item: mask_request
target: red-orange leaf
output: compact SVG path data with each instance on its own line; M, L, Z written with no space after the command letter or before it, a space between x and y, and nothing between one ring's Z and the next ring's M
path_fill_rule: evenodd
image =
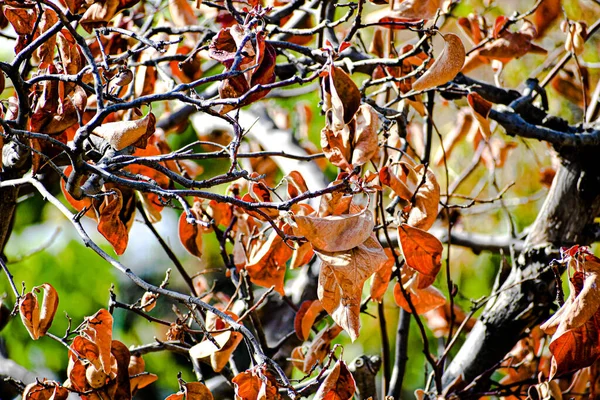
M441 267L441 257L443 249L442 243L434 236L427 232L417 228L414 228L406 224L401 224L398 229L399 237L403 255L407 265L420 273L418 285L419 289L425 288L433 283Z

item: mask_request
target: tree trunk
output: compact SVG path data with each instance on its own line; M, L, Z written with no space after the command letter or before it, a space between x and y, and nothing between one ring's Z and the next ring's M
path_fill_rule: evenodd
M468 390L472 395L490 385L488 378L520 338L526 336L526 330L542 322L547 319L554 304L556 288L554 275L549 266L550 261L560 257L559 250L561 246L581 245L588 244L594 239L591 234L594 220L600 209L600 174L591 151L588 155L582 152L578 154L572 154L563 159L544 204L527 238L524 248L509 275L502 284L496 297L490 300L476 325L443 376L443 384L447 389L454 381L478 382ZM462 386L457 382L456 389Z

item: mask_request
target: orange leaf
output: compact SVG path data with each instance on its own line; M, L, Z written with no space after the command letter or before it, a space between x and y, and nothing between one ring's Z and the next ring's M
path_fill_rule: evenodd
M356 384L354 378L343 360L339 359L321 385L314 397L314 400L351 400L356 390Z
M145 148L146 144L145 141L154 133L155 129L156 118L152 112L148 112L146 116L140 119L124 121L112 122L104 123L94 130L93 134L103 138L116 150L121 150L132 145L137 145L138 142L144 142L140 147Z
M420 273L419 278L418 288L421 289L431 285L435 279L441 267L441 257L443 249L442 243L434 236L427 232L417 228L414 228L406 224L403 224L398 227L399 238L403 255L406 261L406 265Z
M277 383L274 376L264 367L258 365L235 376L232 380L234 387L236 398L236 400L276 400L281 398L279 394L278 395Z
M44 336L52 324L55 313L56 313L59 301L58 295L55 289L50 284L46 283L38 287L36 287L32 290L38 292L40 287L43 288L44 292L39 321L38 336Z
M445 304L446 300L442 293L436 288L432 286L429 286L423 289L420 289L414 284L415 280L414 278L409 280L406 289L417 314L421 315L429 311L442 306ZM394 297L397 305L401 307L408 312L412 311L400 288L400 283L397 282L394 288Z
M392 254L392 249L386 247L384 250L388 258L375 273L373 276L370 295L372 300L379 302L381 302L390 282L392 271L393 266L394 268L395 260Z
M81 26L90 34L94 28L104 27L108 25L108 24L115 14L119 5L119 0L104 0L102 1L96 1L90 5L83 15L80 21Z
M331 110L331 125L334 130L340 130L352 120L360 105L361 99L361 95L359 90L348 74L341 69L330 64L327 71L328 77L322 80L323 84L324 102L324 112Z
M38 303L37 299L34 294L30 292L25 294L21 299L19 305L19 312L23 323L30 335L33 340L39 339L38 329L39 327L39 320L40 312Z
M336 215L323 217L295 215L295 221L298 226L293 228L295 234L299 236L303 236L313 245L315 249L327 252L345 251L353 248L363 243L371 235L374 225L373 213L366 208L355 214Z
M58 382L45 380L41 383L36 382L28 384L23 393L23 400L66 400L69 394L68 390L61 386Z
M266 241L259 247L255 247L251 253L245 268L252 282L260 286L267 287L275 286L275 291L284 296L284 281L287 261L291 258L293 251L283 240L276 231L273 230Z
M328 252L318 251L317 254L323 262L320 273L317 293L323 307L332 317L335 322L348 332L353 341L359 336L360 324L359 315L363 284L387 259L386 254L374 235L370 235L364 243L352 249L338 252Z
M123 193L118 189L114 187L110 189L116 193L105 195L99 208L98 231L106 238L113 247L117 255L123 254L126 249L128 242L128 229L120 217L123 207Z
M213 337L221 349L215 347L213 343L207 338L198 344L189 349L190 356L196 359L210 357L211 365L215 372L220 372L228 362L231 355L244 337L241 333L233 331L229 331L213 334ZM214 313L207 313L205 325L208 331L222 330L230 327L227 323L219 318ZM238 316L231 312L227 311L226 313L231 316L234 320L238 320Z
M294 324L296 334L300 340L304 341L308 339L311 329L314 324L316 319L319 315L323 309L320 301L318 300L311 301L307 300L302 303L295 317Z
M187 220L187 216L185 212L183 212L180 217L179 222L179 238L185 249L191 254L199 258L202 256L202 237L204 229L201 225L189 223ZM196 220L202 220L201 206L201 202L194 202L193 208L189 209Z
M113 319L111 314L105 309L101 309L91 317L86 318L86 322L82 331L82 335L86 337L98 346L99 354L99 358L103 371L108 374L111 369L111 357L112 337ZM129 364L129 356L126 363Z
M477 93L473 92L468 94L467 99L470 106L473 112L473 115L479 124L480 130L484 137L487 139L491 137L491 133L490 124L488 118L490 111L492 107L492 103L489 102L482 97Z
M340 334L343 329L338 325L334 324L333 326L325 328L318 333L313 340L305 356L302 371L305 373L309 373L314 366L316 364L323 361L331 347L331 342Z
M444 49L428 70L418 79L412 84L412 89L416 91L423 91L444 84L453 79L461 70L465 61L465 49L460 38L456 34L448 33L443 36L445 41Z

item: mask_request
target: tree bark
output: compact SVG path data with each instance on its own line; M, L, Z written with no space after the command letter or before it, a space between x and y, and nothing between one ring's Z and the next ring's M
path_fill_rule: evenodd
M526 240L524 248L506 280L502 283L497 296L490 300L476 325L443 376L444 388L453 387L452 392L475 380L464 397L468 397L489 386L488 378L521 337L525 336L528 329L547 319L554 304L556 288L554 275L549 267L550 260L559 258L560 246L582 245L589 244L593 239L591 233L594 220L600 209L600 174L592 152L579 151L575 154L565 155L544 204Z

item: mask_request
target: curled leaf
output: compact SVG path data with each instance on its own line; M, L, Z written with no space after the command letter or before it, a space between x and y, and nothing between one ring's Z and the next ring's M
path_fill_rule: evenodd
M423 91L444 84L453 79L461 70L465 61L465 48L460 38L456 34L448 33L444 35L445 44L442 52L432 65L418 80L414 82L412 88L416 91Z
M131 145L144 141L154 133L155 129L156 118L151 111L145 117L136 120L112 122L104 123L93 131L94 134L108 141L111 146L116 150L121 150ZM141 147L146 147L144 143Z

